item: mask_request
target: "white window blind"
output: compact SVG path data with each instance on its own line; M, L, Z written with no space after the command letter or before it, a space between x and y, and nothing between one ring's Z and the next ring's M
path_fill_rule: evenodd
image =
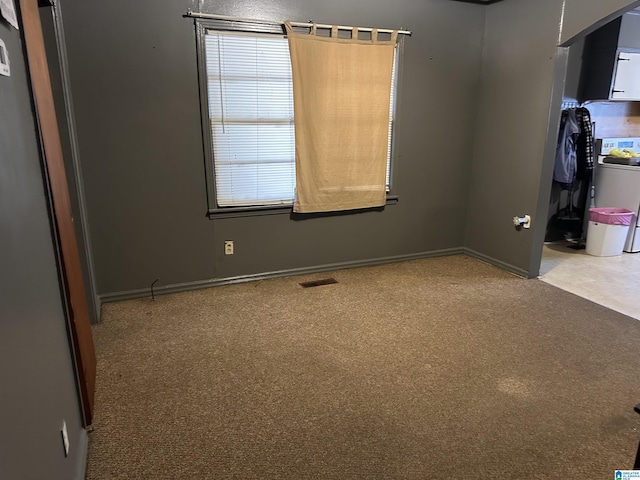
M209 114L212 139L216 206L229 207L292 204L295 190L295 137L293 117L293 97L289 49L286 37L266 34L207 30L205 37L205 51ZM397 56L396 48L391 93L386 182L389 191Z
M293 119L293 101L290 60L286 38L270 35L212 32L206 32L206 67L208 78L208 95L213 145L215 186L217 204L222 207L259 205L288 204L292 202L295 185L295 141Z

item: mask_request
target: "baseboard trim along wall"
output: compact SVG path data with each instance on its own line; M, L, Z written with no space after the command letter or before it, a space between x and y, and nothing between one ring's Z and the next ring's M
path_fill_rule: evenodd
M94 298L95 296L96 317L95 315L96 323L99 323L101 319L101 315L102 309L101 311L102 303L102 299L100 295L95 293Z
M528 278L528 271L526 270L488 256L471 249L466 248L462 250L464 250L464 254L486 263L492 265L523 278Z
M78 463L77 467L76 480L84 480L86 476L86 472L88 452L88 435L86 429L81 429L80 436L78 448Z
M218 279L205 280L160 286L154 287L154 294L161 295L225 285L293 276L303 275L350 268L373 266L391 263L396 263L413 260L464 254L466 249L459 247L411 254L336 263L307 267L298 268ZM99 295L101 304L125 300L148 297L152 296L149 288L139 289Z

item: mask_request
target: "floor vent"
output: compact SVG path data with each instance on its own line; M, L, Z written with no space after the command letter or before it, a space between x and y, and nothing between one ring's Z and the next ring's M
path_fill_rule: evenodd
M325 285L335 284L339 282L333 278L325 278L327 279L323 279L312 281L298 283L304 288L307 288Z

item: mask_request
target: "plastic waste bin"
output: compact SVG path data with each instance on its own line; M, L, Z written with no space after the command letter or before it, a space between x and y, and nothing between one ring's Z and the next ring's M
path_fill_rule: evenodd
M589 223L587 232L586 253L595 256L616 256L622 254L623 249L634 214L632 211L622 208L589 208Z

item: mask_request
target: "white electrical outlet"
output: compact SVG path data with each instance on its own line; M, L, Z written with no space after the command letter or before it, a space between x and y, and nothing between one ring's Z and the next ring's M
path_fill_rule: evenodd
M233 255L234 253L234 242L232 241L225 241L224 245L225 249L225 255Z
M61 434L62 436L64 450L65 454L65 457L68 457L69 453L69 449L70 447L67 429L66 422L64 419L62 422Z
M517 229L523 228L528 229L531 227L531 216L529 215L525 215L522 217L518 216L514 216L513 219L513 223Z

